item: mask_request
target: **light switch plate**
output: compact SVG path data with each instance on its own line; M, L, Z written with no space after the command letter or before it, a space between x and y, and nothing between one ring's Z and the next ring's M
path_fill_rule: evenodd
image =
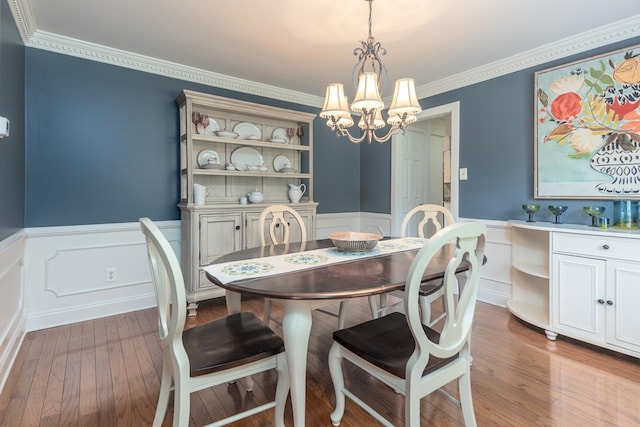
M467 180L468 178L467 172L467 168L461 168L460 171L460 180Z
M10 123L8 119L3 117L0 117L0 138L8 137L9 135L9 131Z

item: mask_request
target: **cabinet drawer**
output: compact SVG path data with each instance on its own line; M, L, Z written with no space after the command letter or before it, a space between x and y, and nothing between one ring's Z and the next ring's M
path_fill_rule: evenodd
M640 261L640 239L634 239L605 236L594 236L564 233L553 233L553 251L599 257L622 259L635 260Z

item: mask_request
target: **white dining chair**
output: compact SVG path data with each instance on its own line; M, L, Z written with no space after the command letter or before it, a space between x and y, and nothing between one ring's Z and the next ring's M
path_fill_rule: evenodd
M230 416L211 425L223 425L275 407L275 425L284 427L284 410L289 388L289 381L283 340L251 312L238 313L184 330L186 314L186 293L179 263L169 243L155 224L148 218L141 218L139 223L146 240L150 270L157 298L159 332L163 357L161 386L153 426L158 427L162 425L166 414L171 389L174 388L174 404L173 427L185 427L189 425L190 409L190 394L203 389L249 377L247 391L252 391L253 383L249 376L264 371L276 369L278 377L276 387L275 400Z
M433 235L446 226L454 223L454 218L452 213L443 206L431 204L424 204L413 208L406 214L401 225L401 237L416 236L422 238L427 238ZM421 292L420 303L424 325L432 326L444 317L444 313L431 320L431 303L443 297L442 280L438 280L429 281L423 282L420 291ZM390 306L387 305L387 293L379 295L379 307L376 300L376 296L369 296L369 303L373 318L385 315L389 309L403 304L401 300ZM402 291L394 291L389 294L401 299ZM414 232L409 232L410 225ZM464 276L459 279L463 280ZM442 301L444 308L444 301Z
M334 333L332 346L329 353L329 368L336 395L336 406L330 417L333 425L338 427L344 414L346 396L384 425L393 426L382 415L345 387L342 360L346 360L405 396L405 426L420 427L420 401L424 397L454 380L458 381L459 401L441 390L461 406L466 427L476 425L471 392L469 344L483 261L486 231L486 225L476 222L464 222L446 227L431 238L417 254L409 270L403 295L405 314L395 312ZM444 275L445 319L443 329L439 332L423 324L419 309L420 289L423 274L433 257L441 255L441 249L451 253ZM468 280L458 299L454 297L456 282L456 268L463 262L469 263Z
M269 244L275 245L283 243L290 243L291 233L291 220L295 218L300 234L300 241L303 242L307 240L307 233L305 225L302 218L296 210L284 205L271 205L263 210L259 218L259 224L262 246ZM347 307L347 301L341 301L338 315L334 313L323 309L316 309L319 311L338 318L338 328L344 327ZM268 325L271 319L272 303L272 299L265 298L263 321Z

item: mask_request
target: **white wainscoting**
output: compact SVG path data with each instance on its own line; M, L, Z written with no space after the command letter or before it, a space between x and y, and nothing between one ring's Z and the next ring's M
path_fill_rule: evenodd
M36 228L25 229L28 236L25 253L25 296L26 330L31 331L155 306L155 297L149 271L145 242L137 222L132 223ZM179 257L180 245L180 221L157 222Z
M26 239L25 231L20 231L0 242L0 295L3 295L0 299L0 391L2 390L25 335L24 296L24 250Z
M483 267L478 300L498 306L505 307L511 296L511 238L510 227L506 221L480 220L468 218L460 218L459 221L479 221L485 223L488 229L485 251L487 262ZM348 213L344 214L317 214L317 238L325 238L331 231L354 231L381 232L388 236L391 225L391 216L387 214L363 213Z

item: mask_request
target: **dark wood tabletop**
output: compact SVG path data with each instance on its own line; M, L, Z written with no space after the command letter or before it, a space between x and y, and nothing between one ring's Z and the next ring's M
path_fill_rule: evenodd
M207 273L208 280L222 288L240 293L280 299L297 299L312 300L352 298L380 294L396 290L403 289L410 266L418 251L417 249L364 258L359 258L339 263L286 273L278 275L237 281L226 284L221 283L213 276ZM334 246L330 239L324 239L292 244L253 248L232 253L217 259L214 264L306 251ZM450 258L446 249L441 256L434 257L425 272L423 280L429 280L443 277L445 268ZM458 268L458 272L466 271L468 267L463 264Z

